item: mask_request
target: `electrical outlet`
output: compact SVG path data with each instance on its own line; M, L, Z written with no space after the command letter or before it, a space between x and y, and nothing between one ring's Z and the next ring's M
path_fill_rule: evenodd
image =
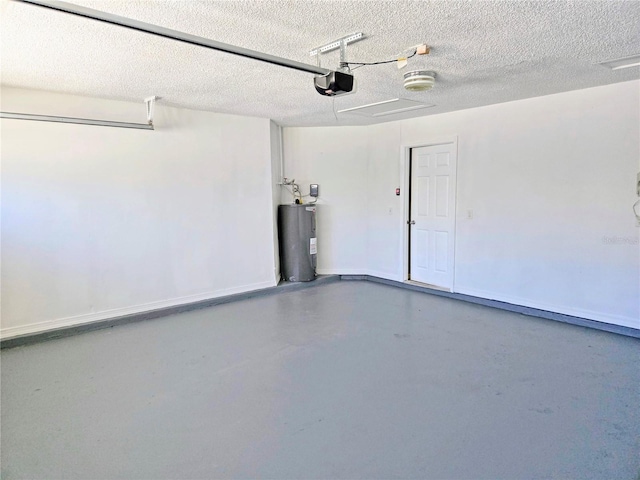
M422 55L429 54L430 52L430 48L428 45L424 44L421 44L416 47L416 52L418 55Z

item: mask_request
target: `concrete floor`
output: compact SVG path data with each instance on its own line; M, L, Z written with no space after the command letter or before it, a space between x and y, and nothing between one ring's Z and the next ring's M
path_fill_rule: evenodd
M342 282L239 302L2 351L1 404L2 478L128 479L247 478L372 478L507 479L524 478L636 479L640 469L640 340L367 282Z

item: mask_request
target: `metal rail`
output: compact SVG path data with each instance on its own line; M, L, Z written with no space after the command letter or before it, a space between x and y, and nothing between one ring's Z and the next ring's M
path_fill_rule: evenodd
M54 0L15 0L22 2L103 22L191 44L277 65L319 75L324 75L333 71L324 68L236 46L216 41L155 25L65 2Z
M6 112L0 112L0 118L39 121L79 124L99 126L153 130L155 129L152 124L133 123L80 118L42 115Z

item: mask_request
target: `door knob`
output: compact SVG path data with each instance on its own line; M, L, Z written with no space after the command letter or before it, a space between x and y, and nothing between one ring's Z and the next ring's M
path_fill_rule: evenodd
M409 221L407 221L407 224L410 225L414 225L415 223L415 221L413 220Z

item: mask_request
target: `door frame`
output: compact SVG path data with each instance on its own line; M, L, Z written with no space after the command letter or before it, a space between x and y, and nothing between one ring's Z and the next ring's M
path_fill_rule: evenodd
M451 292L455 292L456 270L457 232L457 224L459 219L458 212L458 168L459 162L458 135L438 137L422 142L401 145L401 158L400 165L401 171L402 187L404 192L402 210L402 247L401 258L403 259L402 282L409 282L409 265L410 247L409 242L410 238L408 221L410 213L411 159L411 149L416 148L434 146L444 144L453 144L456 157L456 181L454 187L453 185L455 202L453 232L454 237L453 262L454 266L453 271L453 278Z

